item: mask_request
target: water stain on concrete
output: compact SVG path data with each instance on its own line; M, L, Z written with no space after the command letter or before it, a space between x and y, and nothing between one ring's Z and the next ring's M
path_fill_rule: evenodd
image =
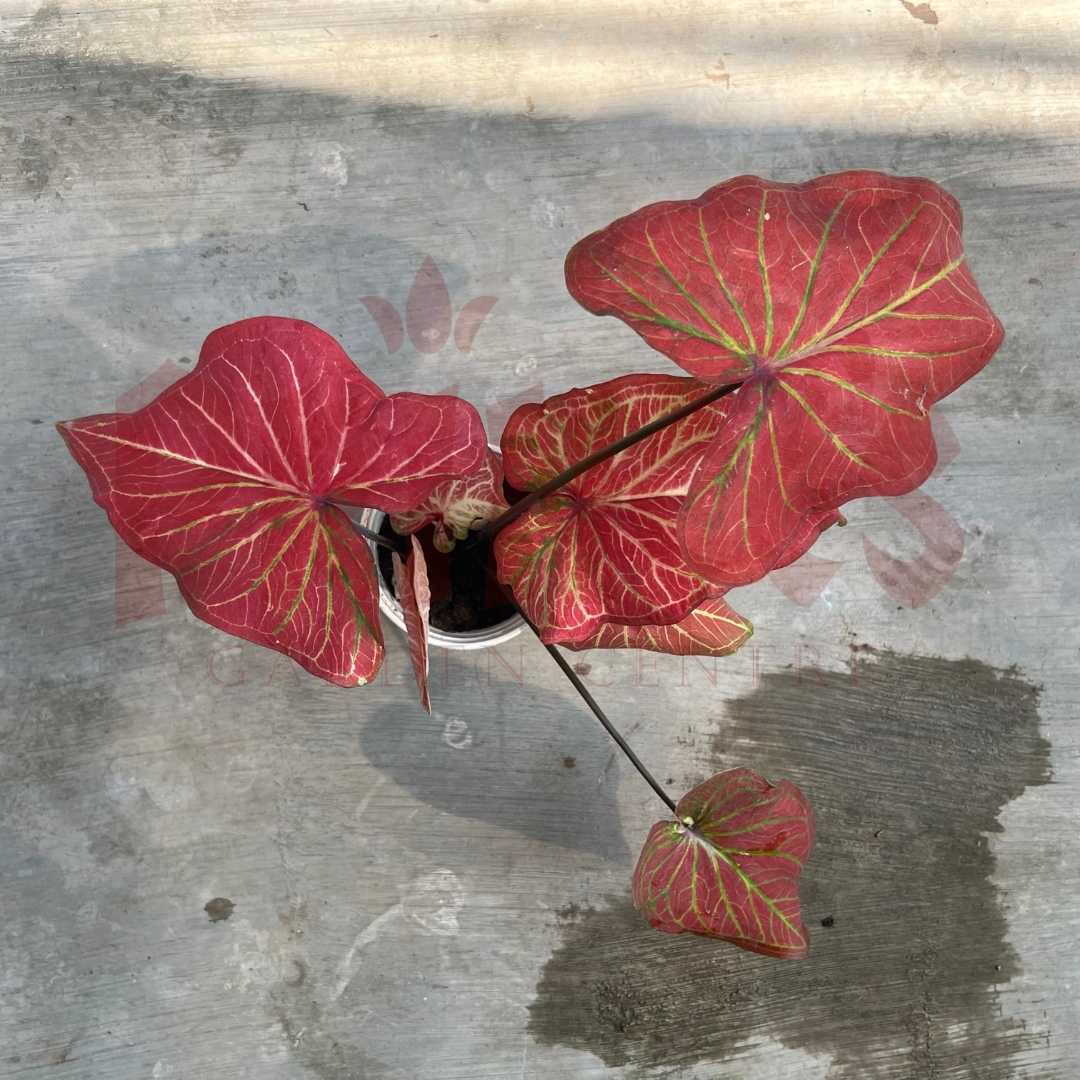
M233 913L235 906L234 902L227 898L221 897L215 897L207 902L204 906L204 910L206 913L210 922L215 923L222 921L228 920Z
M726 1059L753 1040L772 1036L788 1046L832 1058L831 1080L926 1080L952 1074L1004 1080L1016 1075L1015 1058L1035 1037L1000 1012L997 991L1020 971L1009 941L987 835L999 832L998 813L1028 787L1049 781L1049 745L1039 732L1039 690L1015 670L999 671L979 661L858 652L848 673L791 670L767 674L756 691L730 705L730 724L716 737L714 768L744 763L770 776L789 776L808 792L818 813L818 844L804 875L805 922L817 929L808 960L786 963L738 952L727 945L689 937L668 938L649 929L624 896L576 921L559 920L562 942L544 969L530 1013L530 1032L539 1042L591 1051L612 1066L673 1067Z
M596 909L588 905L580 905L572 900L562 907L556 910L556 917L561 921L576 921L596 914Z

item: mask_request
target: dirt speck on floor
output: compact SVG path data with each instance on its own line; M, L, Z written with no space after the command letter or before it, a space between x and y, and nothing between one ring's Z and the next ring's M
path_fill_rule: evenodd
M229 919L233 912L235 907L234 902L227 898L221 897L217 897L210 900L204 905L204 909L211 923L215 923Z

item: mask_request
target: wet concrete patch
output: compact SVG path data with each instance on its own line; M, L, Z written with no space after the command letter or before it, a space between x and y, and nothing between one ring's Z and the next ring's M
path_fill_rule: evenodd
M786 963L738 952L727 945L689 937L669 938L651 931L622 896L608 908L559 925L563 941L544 969L530 1013L530 1032L540 1042L586 1049L613 1066L672 1067L728 1059L749 1043L768 1037L834 1061L829 1078L928 1080L952 1074L1006 1080L1017 1075L1016 1057L1035 1037L1002 1014L996 992L1020 970L1010 943L987 835L1000 831L998 813L1028 787L1049 781L1049 745L1039 732L1038 690L1015 670L999 671L978 661L872 653L857 655L849 673L790 670L765 675L758 690L730 705L730 724L716 739L715 769L743 763L771 776L789 776L808 792L818 813L818 845L804 875L804 913L815 934L808 960Z
M228 920L233 913L235 906L234 902L228 898L220 897L215 897L209 901L203 906L210 922L213 923Z

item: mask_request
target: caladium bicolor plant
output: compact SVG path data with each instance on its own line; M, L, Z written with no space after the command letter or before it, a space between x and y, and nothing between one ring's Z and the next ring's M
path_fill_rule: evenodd
M211 333L193 370L139 411L88 417L58 426L118 533L136 552L173 573L192 612L218 628L285 653L316 675L345 687L371 681L382 661L378 573L368 544L392 549L382 581L400 603L422 703L430 711L428 664L435 558L452 584L474 565L480 593L497 579L597 717L673 814L649 833L634 876L634 901L657 929L716 937L769 956L801 957L809 942L799 912L798 877L813 842L813 816L805 796L786 779L773 784L745 768L720 773L674 802L613 727L558 649L647 649L678 655L725 656L747 641L752 625L728 605L726 592L798 560L853 498L910 493L936 463L929 408L986 365L1003 331L976 286L961 249L961 212L952 197L928 180L849 171L795 185L739 176L694 199L653 204L619 219L575 244L565 263L569 292L591 312L617 316L687 374L624 375L516 409L493 452L474 409L454 395L383 394L323 331L293 319L253 318ZM421 352L443 343L414 335L423 305L450 312L445 287L433 271L410 296L410 333ZM400 317L368 296L392 350L404 338ZM347 509L380 509L390 518L380 535L354 524Z
M724 656L734 652L748 640L754 630L751 623L733 610L722 597L705 600L677 623L632 626L606 623L592 636L576 642L565 643L566 647L576 651L598 649L622 649L633 648L675 655Z

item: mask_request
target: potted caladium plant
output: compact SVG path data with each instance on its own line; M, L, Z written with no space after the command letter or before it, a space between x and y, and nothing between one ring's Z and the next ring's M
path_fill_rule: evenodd
M494 450L473 407L452 395L384 394L323 330L293 319L260 316L211 332L194 369L137 412L92 416L58 425L116 531L136 552L172 573L191 611L217 628L287 654L312 674L347 688L371 681L384 658L379 605L405 629L423 704L429 708L428 646L477 647L529 626L671 813L649 832L633 878L634 901L658 930L707 934L774 957L799 957L809 945L799 911L798 876L814 841L811 805L794 785L739 768L712 777L675 802L651 776L575 673L560 649L641 648L677 654L725 655L747 641L752 625L727 604L726 594L800 558L850 499L909 492L927 479L937 460L929 409L985 366L1002 339L1002 327L980 294L962 253L960 209L951 196L929 180L859 171L789 185L739 176L694 199L650 204L579 241L566 258L567 287L585 309L620 319L684 372L621 376L517 409Z

